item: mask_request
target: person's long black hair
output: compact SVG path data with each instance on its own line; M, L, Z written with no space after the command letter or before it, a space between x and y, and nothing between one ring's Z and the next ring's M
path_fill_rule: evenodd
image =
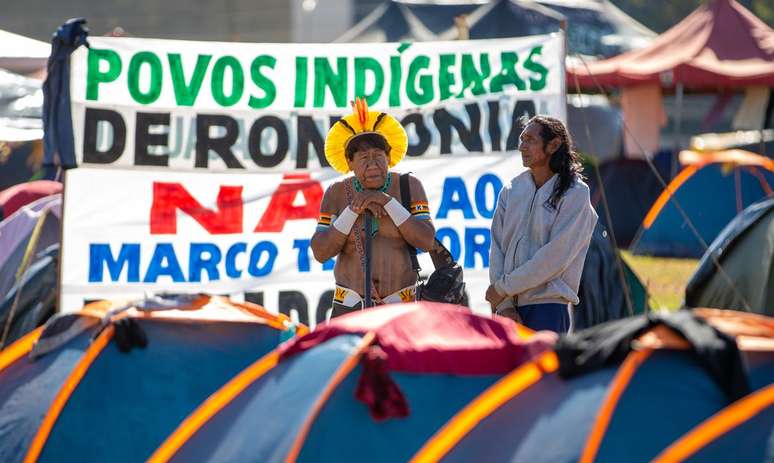
M561 144L551 156L549 166L552 172L558 174L558 178L548 202L555 210L558 202L576 178L582 178L582 168L579 156L576 152L569 132L562 121L552 117L539 115L531 118L528 122L539 124L541 128L540 135L545 149L550 141L558 138Z

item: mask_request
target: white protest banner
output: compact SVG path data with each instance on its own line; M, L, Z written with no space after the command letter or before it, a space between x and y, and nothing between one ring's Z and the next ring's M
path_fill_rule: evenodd
M112 169L83 167L66 171L60 306L64 312L79 309L85 300L108 298L142 298L145 294L165 292L178 293L201 292L234 295L261 302L271 311L297 309L301 321L313 324L323 316L322 309L329 307L334 280L332 261L322 265L314 260L310 247L324 190L342 177L329 168L312 173L213 173L173 172L161 169ZM488 312L484 296L488 283L490 224L496 205L496 197L503 185L524 169L519 156L480 156L403 161L396 169L400 172L410 171L421 180L428 195L437 235L464 269L471 306L477 311ZM420 255L424 276L434 270L428 255Z
M565 119L564 37L560 32L550 35L503 39L443 42L366 44L262 44L197 42L131 38L90 37L90 48L81 47L71 55L71 107L76 164L121 167L148 166L181 170L282 171L327 167L323 152L325 134L332 123L350 112L349 102L356 96L364 96L372 109L396 115L409 132L409 157L428 158L440 155L488 154L516 151L521 126L518 117L542 113Z

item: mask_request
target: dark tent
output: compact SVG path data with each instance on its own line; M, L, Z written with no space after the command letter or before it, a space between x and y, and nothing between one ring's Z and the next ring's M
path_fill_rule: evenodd
M612 224L608 223L599 180L592 164L584 166L584 173L590 188L591 202L598 214L600 221L608 230L612 229L615 235L617 245L621 248L627 248L636 235L647 213L663 189L657 178L645 160L620 158L602 162L597 165L610 213ZM662 163L657 159L653 159L659 173L669 169L667 163Z
M561 21L567 20L569 54L577 54L606 57L646 45L656 35L607 1L589 1L541 0L536 2L523 0L483 0L468 2L425 0L388 0L335 41L340 42L386 42L409 41L453 40L461 37L454 18L464 15L469 39L481 39L515 37L549 33L559 30Z
M125 305L104 301L96 302L75 313L64 314L49 320L45 327L33 331L0 353L0 460L4 462L77 460L82 461L143 461L185 417L231 377L294 334L293 328L286 316L270 314L259 306L234 303L220 297L196 296L162 300L156 299Z
M459 34L455 24L455 17L465 15L470 39L478 39L514 37L550 33L558 30L563 17L559 14L536 3L522 0L494 0L490 2L471 3L397 0L388 0L334 42L382 42L452 40L459 38Z
M601 224L597 222L585 261L579 291L580 303L574 308L574 330L581 330L608 321L642 313L648 310L648 297L646 289L631 269L621 257L617 257L607 232ZM621 271L623 271L626 288L621 282Z
M699 153L692 151L681 151L680 163L684 166L679 173L662 192L653 204L642 222L641 232L631 245L630 250L636 254L676 257L701 257L706 250L678 208L677 203L704 243L711 243L728 223L747 206L762 199L774 195L774 160L740 150L729 150L710 153Z
M632 334L631 325L644 326L644 317L629 318L561 338L554 351L518 368L488 389L446 423L411 461L417 462L524 461L566 462L651 461L674 442L701 427L706 421L724 413L760 392L770 395L774 372L774 354L771 341L774 331L771 318L703 309L695 311L682 311L650 319L654 325L628 339L623 333ZM769 441L771 429L766 432L736 433L738 447L750 440L751 449L740 449L738 455L756 455ZM728 385L732 376L747 384L731 394ZM680 326L690 333L690 342L674 331L672 326ZM592 368L577 367L591 358L597 359ZM723 356L714 366L706 360L713 355ZM725 457L708 461L730 461ZM764 461L742 458L737 461Z
M465 20L467 24L469 39L489 39L547 34L553 32L559 31L564 17L552 10L533 2L528 2L521 0L494 0L481 6L467 16ZM440 40L455 40L458 36L457 28L453 26L437 34Z
M51 245L60 242L61 238L61 195L52 195L38 200L24 207L6 220L0 222L0 277L0 302L4 299L13 286L18 282L18 275L22 266L34 263L31 258Z
M542 5L560 13L567 18L567 29L569 53L608 58L630 50L641 48L648 45L656 36L654 32L627 15L608 0L536 0Z
M59 242L45 249L36 256L34 261L0 303L0 332L5 335L4 340L0 334L2 346L8 345L47 321L55 313L57 298L57 266L59 255Z
M709 247L687 285L685 299L686 305L694 307L699 306L751 311L769 315L774 313L774 234L774 199L767 199L750 206L732 220L721 232ZM719 271L713 261L713 257L719 262L728 278Z
M335 40L335 42L392 42L415 41L428 41L435 40L435 34L426 27L410 10L405 4L392 1L387 1L378 7L370 14L344 34Z

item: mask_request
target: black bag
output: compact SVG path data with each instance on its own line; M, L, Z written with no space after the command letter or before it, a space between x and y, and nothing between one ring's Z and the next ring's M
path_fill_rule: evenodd
M453 258L451 254L439 240L435 238L433 248L428 252L434 265L435 270L426 281L420 282L417 288L417 300L422 300L434 302L441 302L459 305L467 305L468 301L465 294L465 284L463 278L463 269ZM401 174L400 181L401 202L406 209L410 210L411 197L408 182L408 174ZM421 269L418 263L416 248L409 245L408 250L412 263L412 268L418 274Z

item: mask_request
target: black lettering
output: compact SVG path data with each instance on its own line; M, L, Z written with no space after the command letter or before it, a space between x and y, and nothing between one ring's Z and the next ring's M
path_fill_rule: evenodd
M135 165L142 166L162 166L167 167L169 164L169 154L153 155L148 152L149 146L168 146L168 140L169 132L168 130L163 133L150 133L149 128L154 125L163 125L169 127L170 123L170 113L154 113L138 112L136 116L135 141Z
M261 292L244 292L244 301L249 302L263 306L264 302L264 294L261 290Z
M297 161L296 168L301 169L307 168L309 153L309 144L312 144L319 160L321 167L330 167L324 154L324 139L322 135L319 131L317 125L312 117L308 116L298 116L298 121L297 134L298 139L297 148Z
M425 124L422 114L418 113L408 115L401 120L401 124L406 127L410 124L414 124L416 134L419 139L417 144L409 144L408 146L407 155L413 157L424 155L432 140L432 136Z
M103 109L86 108L84 126L83 163L104 164L109 164L118 160L124 151L126 135L126 125L121 115L115 111ZM97 147L97 134L100 121L111 125L113 134L113 138L111 146L104 151L99 151Z
M332 290L326 290L321 296L318 302L316 313L316 320L315 320L317 324L323 323L326 319L327 311L332 308L332 302L334 291Z
M239 134L239 130L237 122L234 118L224 115L210 114L198 114L196 121L196 152L195 167L200 168L207 168L209 159L209 151L213 149L223 160L228 168L242 169L244 168L239 162L231 150L231 146L236 142ZM210 138L210 127L218 126L226 128L226 133L222 137L214 138Z
M465 125L463 121L452 116L447 110L442 108L435 111L433 118L435 124L439 132L441 139L440 154L451 154L452 133L450 129L454 128L461 142L468 152L483 152L483 143L479 131L481 120L481 113L477 103L466 104L465 107L471 122L469 130Z
M292 291L280 291L278 295L278 303L280 310L280 312L292 318L291 313L295 310L298 314L298 321L308 326L308 305L305 297L302 292Z
M501 136L502 136L499 123L499 114L500 106L499 101L487 101L489 116L489 123L488 125L491 143L491 151L501 151Z
M248 150L250 155L253 160L259 167L270 168L278 165L285 159L289 146L289 138L288 131L282 120L275 116L263 116L255 121L250 129L248 141ZM262 152L261 145L264 130L268 128L274 129L277 137L277 144L274 154L269 154Z

